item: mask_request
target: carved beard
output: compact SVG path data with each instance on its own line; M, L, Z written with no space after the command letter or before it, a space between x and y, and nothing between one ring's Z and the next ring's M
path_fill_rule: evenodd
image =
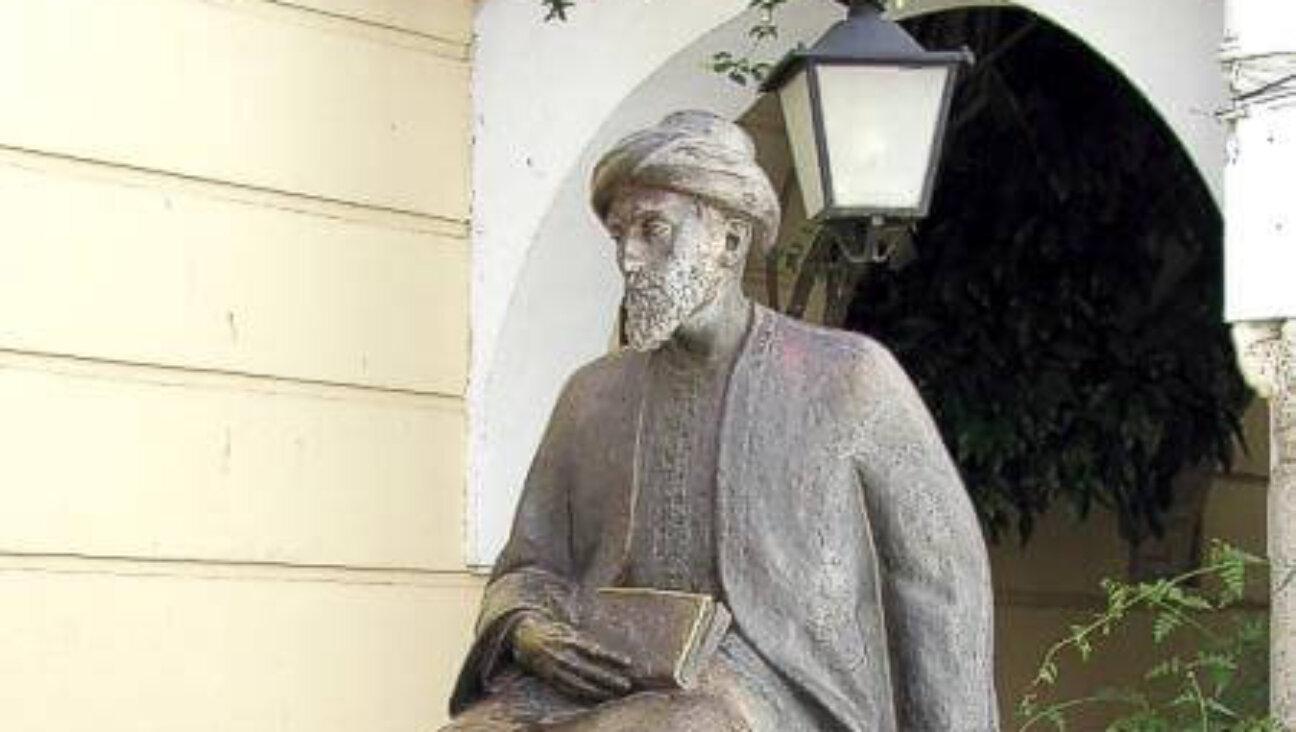
M716 267L707 265L694 258L681 258L671 262L663 272L635 272L626 278L625 303L626 314L625 331L628 348L639 351L650 351L658 348L671 338L679 327L713 298L718 288L720 277Z

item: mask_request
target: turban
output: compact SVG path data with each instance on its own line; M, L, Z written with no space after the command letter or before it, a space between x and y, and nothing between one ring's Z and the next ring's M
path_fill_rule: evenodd
M767 254L777 238L780 215L779 200L765 172L756 162L755 147L750 137L736 124L710 113L698 111L684 111L671 114L654 126L626 137L603 156L595 168L591 183L591 202L599 218L605 218L615 192L620 187L629 185L667 190L699 198L724 211L746 217L754 226L753 243Z

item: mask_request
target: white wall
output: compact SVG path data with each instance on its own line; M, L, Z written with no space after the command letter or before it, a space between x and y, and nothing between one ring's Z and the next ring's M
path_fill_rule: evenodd
M1296 318L1296 288L1292 287L1292 273L1296 271L1296 212L1290 183L1296 167L1296 103L1290 95L1296 86L1289 78L1296 70L1296 5L1255 0L1232 0L1228 5L1229 38L1222 55L1236 81L1236 92L1245 94L1278 82L1272 92L1286 91L1286 95L1266 94L1242 104L1228 116L1234 132L1230 140L1226 216L1226 311L1230 320Z
M618 137L677 108L698 107L737 117L754 101L753 90L724 82L704 68L714 50L742 48L751 19L738 16L746 3L735 1L578 2L571 23L542 26L534 6L509 0L485 0L477 22L475 197L474 204L473 360L471 374L470 561L489 565L503 542L525 471L561 382L575 367L606 350L620 290L608 247L585 203L587 173L600 152ZM1109 59L1142 92L1176 132L1218 197L1223 159L1223 135L1212 114L1223 106L1223 84L1214 58L1223 22L1216 4L1163 0L1029 0L1019 3L1071 30ZM773 58L797 40L811 41L842 14L838 4L801 0L782 15L781 43L768 49ZM953 0L909 0L905 13L988 4ZM518 63L519 49L526 49L526 63Z

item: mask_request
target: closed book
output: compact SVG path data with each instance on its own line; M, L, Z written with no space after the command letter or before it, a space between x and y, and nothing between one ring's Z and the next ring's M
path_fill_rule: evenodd
M630 677L637 688L652 689L692 688L721 642L731 623L730 613L724 605L708 595L643 588L616 588L600 588L595 594L586 630L600 644L631 659Z

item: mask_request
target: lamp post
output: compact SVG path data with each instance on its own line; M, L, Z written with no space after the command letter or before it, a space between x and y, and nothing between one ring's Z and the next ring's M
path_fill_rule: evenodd
M808 218L821 221L848 219L920 219L928 210L958 68L972 61L970 51L928 52L897 24L882 17L883 0L838 0L849 5L848 18L836 24L811 47L792 51L773 68L760 90L779 95Z

